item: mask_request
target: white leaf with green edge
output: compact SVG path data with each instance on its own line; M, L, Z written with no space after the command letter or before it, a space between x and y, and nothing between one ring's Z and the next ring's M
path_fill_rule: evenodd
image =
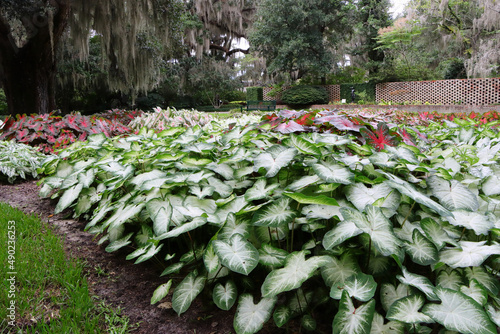
M141 203L139 204L131 204L119 207L115 212L103 225L106 226L110 229L120 226L128 220L134 217L139 214L146 204Z
M111 243L105 248L106 252L113 252L121 248L130 244L131 244L131 241L129 239L132 237L133 233L129 233L129 234L122 238Z
M183 206L178 208L180 212L187 216L196 217L201 215L204 213L210 214L216 212L217 206L213 199L200 199L194 196L187 196L183 203Z
M499 327L500 327L500 310L496 308L492 305L488 304L487 306L486 304L486 311L492 321Z
M274 247L268 244L262 244L260 248L258 249L259 253L259 262L264 265L271 266L275 268L277 267L281 267L285 265L285 260L289 253L282 249Z
M381 207L384 214L389 218L395 213L399 206L401 200L399 192L396 191L385 182L377 184L369 188L362 183L356 183L345 188L345 194L347 198L357 209L361 211L365 209L366 205L377 202L377 206ZM382 199L380 203L377 200Z
M239 299L233 326L237 334L252 334L257 333L270 318L277 299L276 297L268 298L262 298L259 303L255 304L254 303L252 294L242 294Z
M228 219L228 215L231 213L237 214L247 207L249 203L245 200L244 196L238 196L233 199L227 203L217 209L214 215L209 215L209 220L210 222L220 226Z
M433 264L437 262L439 258L437 249L433 243L423 236L421 232L417 229L413 229L413 235L412 242L405 242L404 247L406 251L414 262L424 266Z
M226 311L230 309L236 301L237 297L237 288L235 283L231 280L228 280L224 286L220 283L217 283L214 288L212 293L214 303L221 309Z
M449 270L452 268L446 268L445 270L441 270L438 274L436 280L436 286L440 286L446 288L454 290L459 290L460 286L463 284L463 280L461 276L457 271L458 270Z
M286 193L286 192L282 194L284 195L291 198L297 202L301 204L312 204L321 205L338 206L338 203L334 198L323 195L315 196L311 196L300 193Z
M472 281L471 279L469 286L460 286L460 292L461 292L465 295L473 299L479 304L482 306L486 306L488 298L488 294L486 290L474 279Z
M426 314L434 320L450 330L454 330L466 334L498 334L495 326L488 317L483 308L475 301L471 298L466 296L462 293L448 289L437 287L436 290L437 297L441 300L442 304L428 304L424 306L422 313Z
M333 323L333 333L338 334L370 334L375 310L375 300L373 300L356 308L353 303L347 292L343 292L339 305L339 309L335 317Z
M175 312L179 315L185 312L189 308L191 304L198 295L203 289L205 285L206 280L206 276L198 276L198 272L193 271L184 278L175 289L172 298L172 307Z
M165 178L166 176L165 172L155 169L154 170L136 175L135 177L130 180L130 182L138 187L140 187L144 182L148 181Z
M424 306L425 300L424 296L418 295L410 295L394 302L389 309L386 316L390 320L399 321L410 324L427 323L433 323L434 321L428 316L418 311Z
M379 152L375 153L369 157L369 161L373 164L377 166L392 168L396 166L397 164L396 162L391 159L392 155L389 154L385 152Z
M320 219L329 219L336 216L342 219L342 216L340 210L342 205L339 200L339 206L323 205L307 205L302 208L302 214L306 216L306 218L311 219L319 218Z
M475 280L485 288L490 294L494 295L498 295L500 288L500 283L497 278L496 278L485 270L484 268L480 267L470 267L465 269L465 274L466 278L470 281Z
M304 176L288 185L286 189L292 191L297 191L315 183L321 180L320 179L317 175L313 175L311 176Z
M43 179L43 183L51 187L52 188L60 188L64 179L64 178L56 176L51 176Z
M338 223L335 227L326 233L322 241L324 249L329 250L339 245L343 242L353 237L363 233L363 230L359 229L353 221L343 221Z
M290 208L290 199L286 198L281 198L271 203L260 209L254 214L252 222L253 225L257 226L278 227L290 223L297 215L297 211Z
M79 196L83 188L83 184L79 183L66 190L59 200L56 206L54 213L57 214L63 211L71 205Z
M457 180L452 180L448 181L436 176L432 176L427 179L427 183L432 193L432 195L439 199L440 203L449 210L460 210L460 209L472 211L476 211L479 207L478 199L476 195L472 193L469 189Z
M449 236L447 232L443 229L441 225L437 223L434 219L428 217L420 220L420 225L423 230L428 238L432 242L437 246L438 250L442 249L446 244L450 244L457 245L456 240Z
M320 134L320 135L317 140L318 143L322 143L324 144L338 146L348 144L352 142L353 141L346 136L342 136L334 134Z
M408 285L402 284L398 284L397 289L394 285L386 283L387 284L382 284L380 292L380 297L383 309L387 312L391 306L396 301L409 295L410 291Z
M186 178L186 182L189 183L199 184L201 181L206 179L207 180L215 175L213 172L205 171L207 170L203 170L196 173L192 173Z
M374 314L374 315L371 329L370 334L404 334L404 324L400 322L396 321L391 321L386 324L384 324L384 317L377 313Z
M146 208L150 216L153 221L153 230L156 235L160 235L168 232L171 223L172 215L172 207L169 201L164 201L158 198L146 202Z
M181 160L184 165L188 167L202 167L208 165L209 163L213 163L213 161L211 159L201 158L185 157ZM196 170L199 168L193 168Z
M481 188L482 192L487 196L491 196L500 194L500 177L497 175L491 175L482 183Z
M208 247L205 250L203 256L203 261L206 269L208 273L213 273L218 270L219 266L220 266L220 262L218 257L214 250L213 245L211 242Z
M249 221L241 216L236 217L233 212L227 215L227 219L224 224L224 225L218 234L218 240L228 240L235 234L239 234L246 238L250 237L250 221Z
M341 285L343 286L346 279L360 272L358 264L353 256L348 253L344 253L340 258L337 258L332 256L328 256L328 261L320 268L322 277L327 287L332 287L335 285Z
M92 184L94 182L95 176L95 170L93 167L85 172L79 173L78 176L78 182L82 184L83 186L83 188L89 188Z
M80 196L76 205L74 209L75 212L74 217L78 217L82 214L88 211L89 211L93 204L88 195L80 195Z
M426 295L429 300L435 301L439 300L435 292L435 288L427 277L416 274L411 273L404 267L402 267L402 271L403 275L397 275L396 278L402 283L416 288L421 291Z
M161 276L169 275L175 273L177 273L187 264L183 262L179 262L168 266L164 270L160 275Z
M113 242L121 238L123 235L125 231L125 227L122 225L118 226L118 227L111 229L108 230L108 240L111 242Z
M490 255L500 255L500 245L485 245L486 241L477 242L463 241L459 241L459 247L450 248L446 248L440 252L440 262L442 262L453 268L466 267L473 267L480 266Z
M157 246L153 245L151 245L147 252L140 256L139 257L135 262L134 264L138 264L146 261L150 259L154 256L162 249L163 245L164 244L161 244Z
M369 235L372 242L375 247L382 255L387 256L398 253L400 242L399 240L395 235L392 228L392 224L383 214L380 208L369 205L365 207L366 216L358 211L350 208L342 208L341 211L343 216L346 221L353 222L361 230Z
M284 305L279 305L276 309L273 314L273 318L275 323L277 327L281 327L285 324L291 319L293 314L291 310L288 306Z
M411 184L389 173L379 170L377 172L381 173L388 179L387 184L393 188L399 191L400 193L409 197L415 201L433 210L440 215L444 217L452 216L452 213L441 205L419 191Z
M156 240L162 240L164 239L176 237L182 234L193 230L206 224L208 220L204 217L196 217L190 222L185 223L173 229L166 233L160 235L154 238Z
M388 144L385 148L389 153L393 154L400 160L405 160L410 163L413 164L419 164L419 161L411 150L405 147L398 147L388 146Z
M137 249L133 252L129 254L126 256L126 260L130 260L136 258L141 255L145 253L151 247L150 243L149 245L145 246L142 247Z
M473 230L477 234L488 235L489 231L494 227L494 221L490 220L488 216L477 212L473 212L458 210L453 212L453 217L446 217L447 221L451 224L457 226L461 226Z
M246 167L240 168L236 170L235 169L234 175L235 179L241 179L247 176L248 175L253 173L253 166L248 166ZM236 163L242 160L244 159L237 159Z
M213 162L205 166L205 168L211 170L225 178L226 180L230 180L234 178L234 169L228 165L223 163L219 164Z
M295 147L298 151L304 154L319 155L321 155L321 152L319 148L314 144L304 139L300 136L295 135L291 134L287 140L285 141L286 145Z
M228 241L216 240L212 242L215 252L218 256L222 264L233 271L247 276L257 265L259 261L259 253L255 247L240 234L234 234Z
M58 165L57 166L56 176L61 178L63 179L67 177L71 174L73 173L73 165L71 164L67 161L59 161Z
M215 187L211 186L203 186L202 188L199 186L190 186L190 190L191 194L195 195L198 199L203 199L208 196L212 196L215 190Z
M285 148L279 153L274 156L270 153L267 152L259 154L254 160L254 171L258 172L260 168L265 168L266 172L265 176L269 178L270 177L275 177L282 168L287 166L294 158L297 154L297 150L294 148Z
M344 285L344 289L348 292L350 297L354 297L356 299L360 301L365 302L371 299L375 294L377 284L372 276L361 273L358 273L346 279Z
M153 295L150 302L151 305L155 304L164 298L169 292L172 285L172 280L171 278L168 282L161 285L157 287L153 293Z
M307 331L313 331L315 330L317 326L317 322L316 321L312 316L308 314L304 314L301 319L301 321L300 323L302 328L303 328Z
M307 279L311 278L315 271L321 266L329 262L329 258L326 256L314 256L306 260L305 256L311 252L305 250L304 251L296 252L289 254L286 259L284 268L276 269L269 273L261 287L261 292L263 297L275 296L282 292L292 290L300 287Z
M312 165L313 169L320 178L325 181L331 183L349 184L353 183L354 179L354 174L347 168L342 165L324 161L326 162L314 164Z
M215 192L217 192L222 198L226 198L232 194L233 189L220 180L214 177L210 177L206 180L208 180L209 184L215 188Z
M274 190L279 187L279 184L271 184L270 186L266 187L266 183L267 183L266 179L262 178L261 178L256 181L255 182L252 187L247 190L245 194L245 198L247 201L251 201L264 199L271 195L273 191Z

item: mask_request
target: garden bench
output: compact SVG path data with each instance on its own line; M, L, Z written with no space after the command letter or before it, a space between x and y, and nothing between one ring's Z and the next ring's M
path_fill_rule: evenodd
M254 110L267 111L275 110L276 108L276 101L247 101L246 106L245 106L240 107L242 112L246 107L246 111Z

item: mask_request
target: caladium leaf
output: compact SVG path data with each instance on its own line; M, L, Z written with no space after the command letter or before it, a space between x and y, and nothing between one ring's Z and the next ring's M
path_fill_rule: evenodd
M75 185L66 190L60 199L56 206L55 210L55 214L57 214L61 212L70 206L78 197L83 188L83 184L79 183Z
M162 240L164 239L176 237L182 234L193 230L206 224L207 222L207 218L203 217L195 217L191 222L185 223L167 232L156 237L155 236L155 240Z
M297 211L290 208L290 199L283 197L273 202L258 210L254 215L252 223L256 226L278 227L290 223L297 215Z
M262 298L260 302L256 304L254 304L252 295L248 294L244 294L240 296L233 325L237 334L253 334L261 330L265 322L267 322L270 318L277 299L276 297L266 298Z
M121 248L130 244L131 243L130 238L132 237L133 233L129 233L129 234L122 238L118 240L114 241L107 246L105 250L107 251L105 252L113 252Z
M367 143L373 146L379 151L385 148L386 145L391 146L395 146L397 142L394 137L390 133L390 131L386 123L382 122L379 122L376 129L372 131L365 127L361 128L360 132L365 139Z
M472 281L471 279L469 286L461 286L460 288L460 292L461 292L465 295L473 299L479 304L482 306L486 306L488 298L488 294L485 288L482 287L477 281L478 280L473 279Z
M161 285L157 287L153 293L153 295L150 302L151 304L152 305L158 302L162 299L169 293L172 284L172 280L171 278L168 282Z
M136 264L141 263L150 259L155 255L162 249L163 245L163 244L156 246L152 244L145 253L140 256L139 257L135 262L134 264Z
M150 216L153 221L153 228L155 235L160 235L168 232L171 223L172 213L172 207L169 201L164 201L158 198L146 202L146 208Z
M392 320L399 321L410 324L427 323L433 323L434 321L428 316L418 311L423 307L425 302L425 298L420 295L411 295L395 301L389 309L386 316L388 320Z
M169 275L173 273L177 273L187 264L183 262L179 262L171 265L164 269L164 271L159 275L162 276Z
M321 219L329 219L335 216L339 217L340 220L342 217L340 210L343 204L341 199L339 206L323 205L307 205L303 207L301 213L307 217L305 218L312 219L318 218Z
M448 181L436 176L432 176L427 179L427 183L431 190L433 196L437 197L442 205L449 210L458 210L462 209L472 211L478 210L479 206L478 197L474 194L465 186L457 180L452 180Z
M461 275L459 274L457 270L451 270L451 268L444 268L446 269L440 271L437 276L436 282L436 286L440 286L446 288L454 290L459 290L460 287L463 283L463 279Z
M235 283L231 280L228 280L224 286L220 283L216 284L213 290L213 295L212 293L214 303L221 309L226 311L230 309L236 301L237 297L237 288Z
M497 195L500 194L500 178L496 175L490 175L482 184L481 189L483 193L487 196Z
M213 162L204 167L206 168L213 171L218 174L222 176L227 180L230 180L234 178L234 169L228 165L223 163L219 164Z
M317 325L316 321L311 315L307 314L304 314L301 320L301 327L305 329L307 331L313 331L316 329Z
M323 247L328 250L329 250L339 245L346 240L363 233L363 230L359 229L354 222L350 221L342 221L336 226L331 230L326 233L323 239Z
M281 327L285 324L291 319L293 314L291 310L288 306L284 305L279 305L281 306L278 306L273 314L273 318L275 323L277 327Z
M196 297L203 289L205 285L206 280L206 276L198 276L198 272L194 271L187 275L175 289L172 298L172 307L175 312L179 315L185 312L190 306Z
M478 235L488 235L489 231L494 227L494 223L489 217L478 212L471 212L462 210L453 211L453 217L446 217L447 221L451 224L457 226L462 226L468 229L472 230Z
M492 321L498 326L500 327L500 310L491 305L487 305L486 308L487 313Z
M338 203L334 198L328 197L324 195L314 196L310 196L300 193L286 193L286 192L282 194L284 195L291 198L297 202L301 204L310 204L325 205L338 206Z
M402 283L416 288L421 291L426 295L429 300L435 301L439 300L435 292L435 288L427 277L411 273L404 267L402 268L403 275L397 275L396 278Z
M382 285L380 293L381 297L381 302L384 310L388 311L392 304L398 300L402 298L406 297L410 294L410 290L408 285L403 284L399 284L396 289L394 285L386 283Z
M294 147L300 152L304 154L317 155L321 155L321 151L320 150L316 145L305 139L300 136L299 136L292 134L285 142L288 146L293 147Z
M103 225L111 229L115 228L121 225L141 212L145 205L143 202L139 204L130 204L119 207L115 212Z
M373 319L375 311L375 300L373 300L356 308L353 303L347 292L344 290L339 306L339 310L336 315L333 322L333 333L344 334L370 334Z
M205 250L203 255L203 259L205 267L206 268L208 273L211 274L218 270L220 266L220 261L213 247L213 243L210 243L208 247Z
M363 183L356 183L347 187L345 193L347 198L358 210L362 211L369 204L373 205L377 201L377 206L381 207L384 214L389 218L395 213L399 206L400 202L400 194L392 188L391 188L386 182L374 185L370 188L366 187ZM383 199L379 204L379 199Z
M285 265L285 261L287 256L288 256L288 252L282 249L274 247L268 244L262 244L258 251L259 251L259 262L264 265L275 267L281 267Z
M499 294L500 288L500 282L483 268L481 267L470 267L465 269L465 275L469 281L476 280L480 284L491 294L495 296Z
M89 188L92 184L94 182L95 176L95 169L93 168L91 168L85 172L78 174L78 182L82 184L83 186L83 188Z
M288 148L277 146L272 147L280 147L280 149L275 149L276 153L273 155L267 152L259 154L254 160L254 171L257 172L261 168L265 168L266 172L265 176L269 178L269 177L273 177L278 174L281 169L289 164L295 157L298 151L294 148Z
M486 241L477 242L463 241L459 241L459 247L450 248L446 248L439 253L440 261L448 265L453 268L464 267L475 267L479 266L491 255L500 255L500 245L485 245Z
M215 190L215 187L211 186L204 186L202 189L200 186L194 185L196 186L192 186L188 189L190 189L191 194L195 195L198 199L203 199L208 196L212 196Z
M312 166L314 170L319 177L325 181L330 183L351 184L354 180L354 174L347 168L338 164L333 163L324 161L324 162L313 164Z
M286 189L292 191L297 191L317 182L321 180L320 179L317 175L313 175L309 176L304 176L288 185Z
M410 256L414 262L424 266L433 264L437 262L439 258L438 255L438 251L434 244L422 235L422 234L417 228L413 232L413 238L412 242L405 242L404 247L406 251Z
M435 244L439 250L443 248L446 244L458 245L456 241L451 237L447 233L442 227L441 225L431 218L427 217L420 221L420 225L422 229L425 233L429 240Z
M165 172L161 171L157 169L154 169L154 170L144 173L139 174L130 180L130 184L131 183L139 187L147 181L155 180L158 179L162 179L166 176Z
M246 238L248 238L250 234L249 230L250 228L250 223L248 220L241 218L242 216L236 217L233 213L229 213L222 229L218 235L218 240L228 240L235 234L239 234Z
M370 300L375 294L377 284L372 276L361 273L358 273L348 278L345 282L344 289L348 292L349 296L361 301L365 302Z
M251 201L264 199L270 196L273 191L274 190L279 187L279 184L271 184L270 186L266 187L267 182L265 178L261 178L256 181L251 188L248 189L245 194L245 198L247 201Z
M213 246L216 253L220 259L222 264L233 271L247 276L257 265L259 261L259 253L255 247L240 234L234 234L229 240L228 242L220 240L213 241Z
M396 321L391 321L386 324L384 324L384 317L377 313L374 314L374 315L371 329L370 334L403 334L404 332L404 324L400 322Z
M428 304L424 306L422 312L430 317L448 329L467 334L497 334L495 325L491 321L481 306L471 298L464 295L463 293L444 288L437 287L436 290L437 297L441 300L442 304Z
M335 257L329 256L328 258L328 262L321 266L321 274L326 285L331 288L331 287L339 285L343 286L346 279L360 272L358 264L353 256L348 253L344 253L339 259Z

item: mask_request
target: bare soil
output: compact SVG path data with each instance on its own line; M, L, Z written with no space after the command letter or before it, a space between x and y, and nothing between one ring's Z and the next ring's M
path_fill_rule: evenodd
M223 311L207 302L203 303L203 298L197 298L188 311L179 316L171 309L171 294L159 303L154 305L150 305L150 298L157 287L168 280L164 277L159 277L162 270L149 263L144 263L136 265L125 259L126 254L122 252L106 253L104 245L99 246L91 234L84 232L85 221L65 218L64 213L53 216L55 205L54 201L39 198L38 194L39 188L34 180L12 185L8 184L0 184L0 201L5 202L29 214L36 214L44 221L49 223L55 232L63 238L66 252L71 257L80 259L86 262L86 275L92 294L97 296L113 307L121 307L123 315L127 316L132 324L139 324L133 333L140 334L153 334L157 333L180 334L190 333L203 334L217 334L234 333L233 322L235 307L230 311ZM286 333L284 329L277 328L271 319L260 333ZM292 325L287 333L293 333L297 332Z

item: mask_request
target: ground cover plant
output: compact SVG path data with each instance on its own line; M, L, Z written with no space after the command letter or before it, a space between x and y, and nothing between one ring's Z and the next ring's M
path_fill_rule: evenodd
M3 306L0 310L0 332L5 333L23 332L32 333L126 333L134 327L125 317L120 316L120 310L111 308L103 302L95 299L89 292L87 281L84 277L84 262L66 258L61 239L54 234L47 224L42 223L39 218L33 215L26 215L19 210L0 202L0 242L3 250L0 254L0 263L5 270L0 271L0 300ZM6 307L11 305L11 300L15 302L15 317L8 317L12 312ZM15 281L13 281L11 272L15 272Z
M330 316L334 333L427 333L443 331L466 333L495 333L500 323L499 285L500 171L496 164L500 147L499 133L495 128L469 119L442 124L429 121L427 126L414 128L420 133L410 145L402 139L393 147L390 140L369 141L369 134L401 133L401 128L382 122L375 127L362 126L344 134L312 132L299 134L270 131L271 125L236 127L229 131L175 127L158 133L146 129L126 138L107 138L102 134L90 136L88 142L75 143L58 156L49 158L42 169L47 176L42 183L41 195L58 198L56 213L70 208L75 216L89 219L87 230L98 235L108 251L128 250L127 259L138 263L150 260L162 266L165 283L156 290L150 302L157 303L173 288L172 307L179 314L185 312L198 295L210 296L217 307L226 310L236 307L234 326L237 333L256 333L272 317L276 326L281 327L292 319L309 331L315 328L317 319Z
M182 109L178 110L174 108L161 109L159 106L155 108L153 108L153 112L145 113L131 121L129 125L133 130L139 130L144 127L158 131L165 130L166 128L183 126L185 127L189 127L197 125L203 126L208 124L213 120L209 113L199 112L193 109L192 110Z
M34 178L38 177L37 169L40 167L41 163L46 157L46 155L38 151L37 149L27 145L10 141L0 140L0 180L5 180L12 183L19 178L26 179L30 177Z

